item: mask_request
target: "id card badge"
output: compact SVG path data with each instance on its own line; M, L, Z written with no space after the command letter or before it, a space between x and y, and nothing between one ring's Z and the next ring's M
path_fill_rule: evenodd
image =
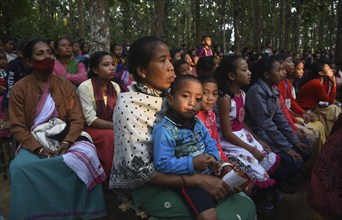
M285 103L287 108L290 109L291 107L291 100L289 99L285 99Z

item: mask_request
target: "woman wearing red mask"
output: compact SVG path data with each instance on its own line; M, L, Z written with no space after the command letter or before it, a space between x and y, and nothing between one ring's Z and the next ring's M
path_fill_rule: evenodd
M83 132L84 121L79 101L73 85L67 80L56 76L52 74L55 58L50 48L45 42L38 40L32 40L25 46L23 53L25 58L32 69L32 73L15 84L12 88L9 109L10 130L20 144L17 154L10 167L11 184L10 207L10 219L30 219L46 216L50 219L71 218L89 218L94 219L105 215L104 203L101 183L106 177L97 157L95 147L87 134Z

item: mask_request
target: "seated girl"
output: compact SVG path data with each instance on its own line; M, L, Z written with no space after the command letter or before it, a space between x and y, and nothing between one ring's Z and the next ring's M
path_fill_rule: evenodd
M251 77L247 62L242 57L233 55L223 57L220 64L215 73L215 76L218 82L220 95L217 105L218 111L218 118L220 141L221 146L229 161L234 163L241 162L243 166L236 164L242 170L249 166L252 170L248 173L245 171L247 175L256 180L255 185L259 188L267 189L271 186L275 185L275 180L268 176L276 170L279 163L279 158L276 154L272 152L268 145L255 135L244 122L245 110L244 106L245 100L245 93L240 89L249 84ZM262 202L257 201L257 211L261 211L268 208L271 214L275 215L274 209L272 201L267 201L264 197Z
M218 88L217 81L212 77L203 77L199 79L202 83L203 89L204 90L203 95L202 103L201 107L201 111L197 114L197 118L201 119L208 131L211 136L217 143L217 147L220 153L220 156L223 161L227 161L227 158L223 151L219 140L217 127L216 122L216 116L214 111L213 110L216 105L216 104L218 97Z
M115 75L115 66L111 54L104 51L99 51L91 55L89 65L90 65L89 76L91 78L83 82L77 89L86 123L85 131L89 133L92 138L98 154L101 164L104 169L108 179L109 179L112 163L114 151L114 141L112 117L118 94L120 93L120 87L112 81Z
M311 65L311 71L308 76L307 81L301 88L299 91L297 101L300 106L306 111L310 110L324 125L325 131L326 136L329 136L332 127L338 116L341 112L341 108L334 104L336 93L336 79L331 69L327 63L318 61ZM327 80L331 82L331 88L329 94L326 90L323 84Z
M282 80L284 76L280 63L273 57L260 59L252 68L253 84L246 93L246 119L249 123L249 127L261 138L269 145L272 151L280 156L282 164L284 168L277 178L277 182L281 183L280 188L284 191L290 193L294 193L294 188L289 186L285 181L298 174L301 170L303 163L309 156L306 150L308 146L300 141L289 125L284 116L279 104L278 97L279 94L273 86L279 84Z

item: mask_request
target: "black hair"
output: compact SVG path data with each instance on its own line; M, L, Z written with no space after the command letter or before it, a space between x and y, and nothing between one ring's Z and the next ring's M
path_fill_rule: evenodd
M184 81L194 81L199 83L202 84L200 80L196 77L191 75L180 75L182 76L177 76L173 83L172 84L170 89L170 93L171 95L175 95L177 91L179 91Z
M269 56L271 57L265 56L267 57L264 57L255 63L251 68L252 77L250 85L254 84L259 78L265 79L263 74L266 72L266 73L270 73L272 70L274 63L279 62L279 59L274 56Z
M110 50L108 50L112 53L113 53L116 46L121 46L123 45L115 42L113 43L111 43L110 46Z
M28 42L27 43L24 47L23 50L23 55L25 59L31 59L31 58L33 54L33 48L38 42L42 42L46 44L47 43L43 40L37 39L33 39L35 40L32 40Z
M302 86L306 83L312 80L312 79L319 78L320 76L319 72L324 70L324 66L329 64L323 60L319 60L319 61L313 63L310 67L308 74L305 75L302 84Z
M214 78L216 77L210 76L204 76L197 78L201 81L202 85L206 83L215 83L218 87L218 81Z
M214 69L216 64L213 56L206 56L204 57L200 57L197 63L196 68L197 73L199 77L201 76L210 74L211 71L212 73Z
M1 42L2 40L3 44L7 44L8 42L12 40L13 41L16 43L17 42L17 38L13 36L9 35L4 35L1 37Z
M0 52L0 59L6 59L7 61L7 56L5 52L1 51Z
M146 68L155 52L156 47L161 43L167 45L161 38L153 36L145 36L133 42L128 52L127 62L128 66L128 71L132 74L133 74L134 79L138 82L142 82L142 77L138 74L137 69L139 67Z
M211 38L211 36L209 35L203 35L201 38L201 42L205 40L207 38Z
M300 58L293 58L293 62L295 67L295 69L297 65L301 63L305 64L305 63L304 59Z
M75 44L79 44L80 47L80 42L76 40L72 40L74 41L71 41L71 46L73 46Z
M185 60L181 59L179 60L177 60L173 65L175 74L178 76L179 75L178 70L181 65L187 64L188 66L188 64Z
M54 46L55 50L57 50L59 42L64 39L68 40L70 44L71 41L66 37L61 37L57 39L54 41Z
M181 59L184 59L185 61L185 56L188 55L191 57L192 56L188 53L187 52L183 52L182 54L181 52Z
M232 55L230 56L223 56L219 65L214 74L215 78L217 81L220 96L227 94L232 97L234 96L232 92L230 91L229 86L229 82L228 73L235 73L238 67L237 65L237 61L241 59L244 59L240 56L236 55Z
M88 78L91 78L97 76L93 71L93 68L97 68L101 61L103 57L107 55L111 56L112 55L108 52L104 51L99 51L92 54L89 61L89 65Z
M170 55L172 59L173 59L176 54L181 52L181 49L177 48L172 49L170 51Z
M85 41L81 43L80 46L82 53L84 52L84 48L87 44L88 47L90 47L89 42L85 42Z

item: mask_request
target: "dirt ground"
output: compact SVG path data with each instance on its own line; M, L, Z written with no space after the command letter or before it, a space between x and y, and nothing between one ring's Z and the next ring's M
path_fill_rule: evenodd
M310 220L314 219L312 209L307 205L306 198L306 186L308 179L308 175L303 175L298 177L296 182L297 188L297 192L293 195L281 193L281 200L279 201L278 208L277 218L274 220ZM118 202L114 194L106 193L105 195L107 203L108 216L102 219L105 220L131 220L137 219L132 212L128 212L122 213L118 208ZM1 189L0 194L0 204L1 210L5 219L8 220L9 197L10 189L9 182L8 180L4 181L1 177L0 185ZM259 216L258 220L267 220L270 219L260 217Z

